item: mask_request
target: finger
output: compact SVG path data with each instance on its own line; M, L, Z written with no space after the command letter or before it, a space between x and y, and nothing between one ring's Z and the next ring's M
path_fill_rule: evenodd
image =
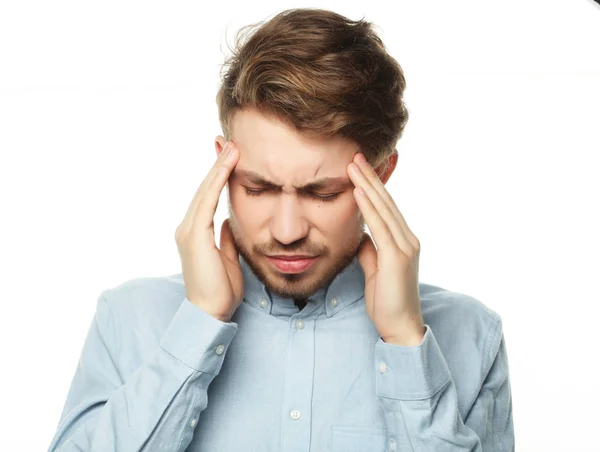
M357 258L365 274L366 280L370 279L378 270L377 251L375 246L370 236L365 232L363 236L357 252Z
M221 228L220 235L220 243L219 247L222 255L223 255L234 264L237 265L239 264L239 257L237 249L236 249L232 232L229 217L223 221Z
M199 198L197 207L193 215L193 227L213 231L213 223L214 217L221 193L238 161L239 153L235 146L231 146L229 152L215 169L212 179L208 183L203 191L203 195Z
M358 167L354 163L350 163L349 175L355 185L363 189L366 194L366 200L363 200L363 204L368 211L375 226L379 228L381 232L371 229L374 238L379 246L379 236L384 234L381 226L377 224L384 223L393 240L393 245L407 255L412 255L412 246L406 237L396 218L389 207Z
M228 153L228 151L231 147L232 143L227 142L223 148L222 152L218 156L216 160L213 165L204 178L191 201L187 212L186 213L185 220L189 223L191 223L200 200L204 195L207 186L211 184L213 180L217 170L224 160Z
M379 249L386 248L390 248L399 249L396 241L386 223L382 217L378 212L369 198L368 195L360 193L360 187L356 187L353 191L357 203Z
M385 187L379 176L367 160L365 159L363 154L357 153L354 158L354 162L357 163L361 171L376 191L384 201L396 219L406 238L413 247L417 247L419 241L409 227L405 219L389 192ZM397 158L397 151L395 151L394 158Z
M231 142L227 142L222 151L200 185L191 201L181 226L190 229L196 219L196 213L200 205L205 203L209 192L210 187L214 184L220 168L231 164L231 162L225 162L228 158L228 150L236 148ZM220 189L217 195L220 196ZM238 150L236 154L240 154ZM233 167L235 167L235 163L233 163ZM230 155L229 158L233 158Z

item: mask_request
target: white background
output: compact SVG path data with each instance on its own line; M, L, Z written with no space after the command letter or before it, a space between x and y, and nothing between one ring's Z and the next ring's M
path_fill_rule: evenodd
M239 26L265 19L287 7L316 6L375 22L388 49L403 67L407 80L406 101L411 115L403 138L399 141L400 162L387 186L422 245L420 280L474 296L502 315L511 371L517 451L600 451L598 439L600 395L598 365L599 242L600 60L600 8L590 0L420 1L369 2L321 1L313 5L281 1L241 2L139 1L3 2L0 8L0 153L2 312L0 320L2 424L0 450L46 450L53 435L100 291L140 276L162 276L181 272L174 234L194 193L215 158L214 137L220 133L215 100L219 68ZM216 229L227 214L224 192L215 217Z

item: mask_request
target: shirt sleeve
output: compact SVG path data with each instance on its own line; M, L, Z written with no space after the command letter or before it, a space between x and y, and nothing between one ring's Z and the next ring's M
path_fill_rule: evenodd
M102 294L98 299L95 314L88 332L58 425L57 430L49 448L49 452L95 451L184 451L193 438L193 431L201 413L207 406L207 389L220 370L228 347L237 331L237 324L233 322L225 323L211 316L185 298L171 321L154 353L124 381L115 362L114 344L118 340L108 304Z
M514 439L511 390L506 348L499 316L496 325L490 330L489 344L494 344L489 351L488 370L478 394L464 419L459 414L457 392L447 364L441 352L432 330L426 325L426 332L421 344L413 347L386 343L380 338L375 347L377 395L382 403L388 435L388 451L409 450L413 451L432 450L439 452L514 452Z

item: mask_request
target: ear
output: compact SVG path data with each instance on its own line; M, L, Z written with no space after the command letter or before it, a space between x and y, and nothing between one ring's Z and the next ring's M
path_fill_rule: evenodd
M215 140L215 148L217 156L218 157L222 151L227 141L226 140L224 136L220 135L218 135Z
M384 160L375 170L384 186L389 179L395 168L397 164L398 158L398 153L396 149L394 149L393 153Z

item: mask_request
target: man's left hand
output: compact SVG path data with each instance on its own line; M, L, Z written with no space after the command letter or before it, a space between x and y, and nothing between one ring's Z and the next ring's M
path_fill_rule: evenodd
M355 186L354 195L357 203L377 245L377 249L368 233L364 233L358 252L358 260L365 274L365 301L368 314L384 342L405 346L415 346L421 343L426 331L421 311L418 283L418 274L420 247L420 242L410 229L389 193L373 168L361 153L357 153L348 167L348 175Z

